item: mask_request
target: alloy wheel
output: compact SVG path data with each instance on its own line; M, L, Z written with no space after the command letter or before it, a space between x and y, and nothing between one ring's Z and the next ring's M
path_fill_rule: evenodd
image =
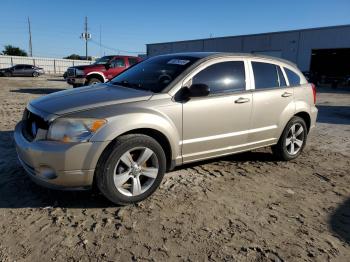
M296 123L292 125L288 132L286 139L285 144L287 151L290 155L296 155L301 149L304 143L304 129L302 125L298 123Z
M150 149L146 147L138 147L129 150L122 155L118 161L114 169L114 184L118 191L122 194L126 196L131 197L139 195L144 193L151 187L155 180L158 174L159 166L158 159L155 153Z

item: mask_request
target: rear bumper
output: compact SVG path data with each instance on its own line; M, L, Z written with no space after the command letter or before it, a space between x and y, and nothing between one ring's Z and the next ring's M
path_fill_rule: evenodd
M311 123L310 124L310 131L315 127L318 113L318 109L314 106L312 106L310 112Z
M43 186L55 189L76 190L87 189L92 186L94 173L97 162L108 142L65 143L50 141L29 141L22 135L22 122L16 125L14 136L18 157L23 167L33 181Z

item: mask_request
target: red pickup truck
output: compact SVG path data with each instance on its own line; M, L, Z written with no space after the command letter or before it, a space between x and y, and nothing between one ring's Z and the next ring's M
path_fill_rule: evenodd
M113 55L109 56L104 56L100 58L90 65L85 65L69 67L66 73L66 80L68 84L73 85L73 87L96 84L97 83L103 83L111 79L129 67L141 61L141 58L132 56L124 56Z

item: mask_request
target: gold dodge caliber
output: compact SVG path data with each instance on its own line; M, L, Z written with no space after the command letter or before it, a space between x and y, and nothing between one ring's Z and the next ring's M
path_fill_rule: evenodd
M54 93L31 101L24 112L23 120L15 127L15 139L19 160L31 178L41 185L58 189L89 189L95 182L99 189L108 199L117 204L126 204L138 202L150 196L159 186L166 171L182 164L250 150L261 147L272 146L273 152L282 160L292 160L302 153L308 134L315 125L317 110L315 106L315 87L307 81L295 65L283 59L247 54L211 53L181 53L152 57L128 69L107 83Z

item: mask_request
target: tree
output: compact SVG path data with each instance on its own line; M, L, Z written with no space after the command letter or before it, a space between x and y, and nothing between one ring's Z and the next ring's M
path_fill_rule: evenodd
M84 60L86 59L85 56L81 56L77 54L72 54L66 57L64 57L64 59L79 60ZM92 60L92 59L89 55L88 60Z
M80 60L81 60L81 57L78 55L76 54L72 54L66 57L63 58L65 59Z
M3 52L2 50L3 55L20 56L28 56L26 52L18 47L17 47L10 45L5 45L4 48Z

